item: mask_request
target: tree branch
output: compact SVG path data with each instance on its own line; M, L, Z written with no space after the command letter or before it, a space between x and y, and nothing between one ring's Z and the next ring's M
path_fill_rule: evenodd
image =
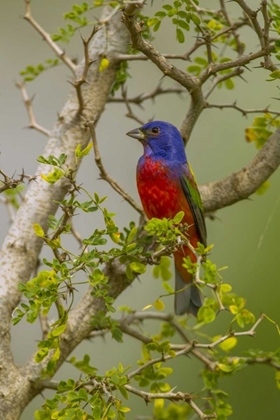
M30 380L38 378L44 365L38 364L33 359L25 366L20 369L14 364L10 346L10 325L11 315L20 298L18 287L19 282L25 283L29 278L35 266L42 247L42 239L34 234L33 224L38 223L46 233L49 214L55 214L59 203L63 198L68 189L68 180L63 178L54 184L47 183L40 176L41 172L47 174L50 170L47 165L39 165L37 172L37 183L32 183L9 231L2 247L0 259L0 317L1 321L0 330L0 359L2 363L2 368L0 380L0 402L3 418L7 418L16 419L27 404L40 390L31 384ZM98 62L93 63L88 72L87 79L88 83L83 86L83 98L87 106L84 112L84 116L87 120L93 115L100 116L103 110L118 68L118 62L114 59L118 54L126 52L129 38L125 27L120 21L120 17L117 13L103 29L96 34L94 41L89 48L90 60L97 60L105 51L111 65L104 71L100 73ZM85 129L83 120L77 116L78 102L76 92L72 91L60 115L45 149L45 156L53 155L59 156L67 150L67 164L69 168L76 168L75 148L80 144L84 149L90 139L90 133ZM62 342L61 363L69 353L68 346L72 350L83 338L87 336L91 328L89 320L95 309L104 305L99 299L95 306L86 307L86 317L87 321L83 330L79 321L85 315L84 308L78 305L75 319L70 316L69 331L74 332L75 338L69 333ZM42 29L35 24L30 15L30 2L26 1L27 11L26 17L39 33L44 34L45 39L54 47L50 37L46 35ZM74 73L76 69L65 57L64 53L58 49L57 54L65 61ZM104 18L110 14L112 9L106 7ZM82 62L78 68L78 73L85 68ZM111 289L116 293L116 289L121 290L117 285ZM16 398L18 404L13 404Z
M36 21L33 17L31 13L31 0L25 0L25 6L26 8L25 12L24 19L28 21L33 27L43 38L54 52L60 59L71 71L75 76L76 67L72 60L68 57L66 55L64 51L59 48L57 44L53 41L52 41L51 37Z
M130 103L135 104L141 106L143 102L148 101L146 100L154 99L158 96L172 93L179 94L183 93L183 90L179 88L167 88L165 89L161 87L160 83L152 92L144 93L131 98L121 98L109 97L107 102L110 103Z
M34 114L32 106L33 98L29 98L29 97L26 90L25 85L18 82L16 82L16 86L18 87L21 92L23 99L27 112L29 119L29 123L28 127L32 129L34 129L48 137L50 136L50 131L45 128L37 123Z
M201 194L205 212L211 212L233 204L239 201L247 198L252 194L270 177L280 164L280 127L269 138L261 150L257 154L251 162L239 171L233 173L223 180L200 186L200 192Z
M269 109L269 106L265 107L261 109L245 109L238 106L237 105L235 101L234 103L230 104L208 104L207 103L206 108L217 108L221 110L229 108L230 109L234 109L242 114L242 116L247 116L247 114L253 114L260 113L264 114L268 113L273 115L280 116L280 111L273 110Z
M85 126L89 128L93 145L95 160L96 164L100 171L100 175L101 179L107 181L116 192L121 195L122 198L126 201L144 218L144 213L142 209L129 194L125 191L123 189L106 171L103 165L99 151L99 149L96 137L94 125L96 123L92 120L86 120Z
M99 29L95 27L94 27L91 32L89 36L85 39L81 34L81 38L83 42L84 50L84 67L81 76L74 81L75 82L70 82L74 87L76 90L78 99L79 107L77 111L77 115L80 115L85 107L84 102L82 91L82 85L87 82L86 78L90 67L93 62L94 61L90 59L89 52L89 44L94 36L97 32Z
M167 399L171 401L184 401L191 406L191 407L196 413L200 419L205 420L215 418L217 418L215 413L208 415L203 413L200 409L194 402L193 400L195 397L194 395L187 393L178 392L176 393L172 392L160 393L150 393L136 388L129 385L124 385L124 387L127 391L132 393L144 399L147 403L154 399Z

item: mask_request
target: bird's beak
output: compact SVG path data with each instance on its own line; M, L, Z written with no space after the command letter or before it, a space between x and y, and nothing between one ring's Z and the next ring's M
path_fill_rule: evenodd
M132 130L125 134L131 137L141 141L145 140L146 137L143 131L139 128Z

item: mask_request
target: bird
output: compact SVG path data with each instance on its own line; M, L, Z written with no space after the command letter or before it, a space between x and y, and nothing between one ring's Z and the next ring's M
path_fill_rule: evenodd
M183 211L184 215L182 222L188 225L187 236L192 247L197 248L198 241L207 247L207 235L201 198L192 168L188 162L182 137L178 129L170 123L162 121L153 121L145 124L141 127L129 131L127 135L142 142L144 153L138 161L136 172L136 179L138 191L144 211L148 219L155 218L174 218L178 212ZM196 256L187 245L177 247L174 253L175 267L175 315L182 315L189 312L196 317L199 309L203 304L203 298L199 289L193 280L193 275L182 266L184 258L189 257L193 263L197 261Z

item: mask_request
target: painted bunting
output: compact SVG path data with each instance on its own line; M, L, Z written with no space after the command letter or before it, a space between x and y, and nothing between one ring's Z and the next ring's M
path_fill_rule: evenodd
M180 211L184 211L184 217L182 221L188 224L188 235L191 245L196 249L198 241L206 247L206 230L201 199L194 175L187 159L182 138L177 128L169 123L161 121L154 121L146 124L141 127L128 132L128 136L140 140L144 148L144 154L140 157L137 167L137 186L144 210L148 218L172 218ZM198 309L204 304L200 291L193 282L192 275L182 266L184 257L190 256L192 262L196 262L196 255L185 245L180 247L174 252L175 266L175 291L181 291L175 294L175 314L181 315L187 312L197 316Z

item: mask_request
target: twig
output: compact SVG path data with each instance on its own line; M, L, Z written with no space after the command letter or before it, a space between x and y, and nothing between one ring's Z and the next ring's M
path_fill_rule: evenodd
M29 182L34 181L36 180L36 176L35 176L26 175L22 169L22 172L18 177L17 179L14 178L14 174L13 177L9 177L5 172L0 169L0 176L1 174L3 178L4 179L0 181L1 188L0 186L0 193L4 192L5 190L17 188L16 187L25 181L23 180L26 178L27 178Z
M155 99L156 96L160 95L173 93L178 94L180 94L184 92L182 89L178 88L169 88L165 89L161 87L160 83L152 92L146 93L141 94L131 98L126 97L118 98L113 97L109 97L107 102L110 103L130 103L135 104L140 106L142 103L146 101L151 99Z
M102 179L109 183L114 190L123 197L123 199L129 203L142 217L144 217L144 213L142 209L127 192L123 190L123 189L106 171L103 165L99 151L99 149L96 137L94 125L96 123L92 120L86 120L85 126L89 128L91 134L96 164L99 169L101 179Z
M207 415L202 412L198 406L194 403L193 399L195 396L191 394L187 393L178 392L176 393L172 392L160 393L150 393L136 388L129 385L124 385L124 387L127 391L132 393L144 399L147 403L154 399L167 399L173 401L184 401L191 406L191 407L197 414L199 418L205 420L210 419L217 418L216 413Z
M89 44L93 37L97 32L99 28L94 27L92 31L89 36L85 39L81 34L81 38L83 42L84 50L84 66L83 71L80 78L76 79L74 82L70 81L72 85L76 90L79 106L78 110L77 111L77 115L80 115L84 109L84 102L82 92L82 85L87 82L86 80L89 68L94 61L90 59L89 54L89 49L88 51Z
M35 21L31 13L31 0L25 0L25 12L24 19L28 21L34 28L43 38L59 58L64 62L74 75L75 75L76 67L72 60L68 57L66 55L64 51L60 49L56 43L52 40L50 35Z
M220 4L221 10L229 26L234 29L232 29L232 33L236 42L238 55L241 56L244 52L244 43L243 45L241 41L240 43L239 35L236 31L233 23L231 19L230 18L225 5L225 0L220 0Z
M160 52L156 50L152 44L147 41L143 39L141 35L142 29L141 25L137 22L133 16L132 17L128 16L124 13L123 16L123 20L125 24L131 35L133 47L140 51L145 55L162 71L163 75L168 76L178 82L183 86L190 92L198 88L198 81L193 77L171 64Z
M223 70L229 69L237 67L242 67L259 58L269 54L273 51L274 47L274 45L269 45L269 46L254 53L249 54L247 55L243 55L231 61L220 63L212 63L210 67L205 70L199 77L200 80L202 84L207 80L208 80L210 76L215 74Z
M126 106L128 112L125 116L134 120L141 125L144 125L145 122L139 118L137 116L133 111L130 105L130 104L127 99L127 94L126 89L123 84L121 87L122 93L123 101Z
M211 94L217 86L220 83L234 77L239 76L244 72L244 69L238 67L231 72L227 74L223 75L219 77L214 78L213 82L205 93L204 96L205 99L207 99Z
M23 98L24 104L26 108L29 119L29 123L28 127L32 129L34 129L50 138L50 131L45 128L37 123L34 114L32 106L32 104L34 97L33 98L29 98L25 85L18 82L16 82L16 86L18 87L21 92Z
M196 51L202 46L206 45L205 39L197 38L195 44L184 54L177 54L163 53L161 56L168 60L171 59L189 61L192 54ZM244 20L235 23L230 27L224 28L219 32L214 34L211 38L211 44L216 39L220 37L236 30L248 24L248 20ZM118 61L145 61L149 59L146 55L142 54L118 54ZM274 42L271 40L270 38L270 42Z
M261 322L265 319L265 314L261 314L257 321L255 323L251 328L250 330L237 332L230 332L211 343L210 344L194 343L193 342L194 347L199 348L212 349L226 340L231 337L247 336L254 337L256 332L256 329Z
M120 328L123 332L136 338L146 344L147 344L153 341L150 338L128 326L136 320L152 319L156 319L162 321L168 322L179 334L183 339L185 343L189 344L188 348L184 345L171 344L170 347L172 350L176 350L183 351L183 354L190 352L205 365L208 369L212 371L215 369L215 365L211 358L205 355L198 350L194 348L192 343L186 334L185 330L176 322L170 314L159 313L155 312L150 312L137 312L129 315L125 318L120 321ZM163 360L166 360L165 356Z
M268 15L267 6L267 0L262 0L261 5L261 10L263 15L264 21L264 29L262 29L257 18L259 10L256 11L252 10L244 0L235 0L243 10L247 16L248 16L252 23L252 25L258 37L262 49L267 52L264 54L265 62L261 63L262 67L271 71L277 70L277 67L274 65L269 56L270 51L268 49L270 42L269 37L270 19Z
M74 226L72 218L69 221L70 226L70 230L72 234L77 241L81 249L84 246L83 241L81 236ZM83 251L86 252L86 251L87 250Z
M67 224L69 220L73 215L73 207L68 205L61 205L60 208L61 208L63 212L63 216L58 228L57 229L51 237L52 242L53 241L57 239L64 231Z
M217 108L221 110L226 109L234 109L240 112L243 116L247 116L247 114L253 114L260 113L264 114L268 113L273 115L280 116L280 111L272 110L269 109L269 104L267 107L260 109L244 109L238 106L237 105L235 101L233 104L208 104L207 103L206 108Z

